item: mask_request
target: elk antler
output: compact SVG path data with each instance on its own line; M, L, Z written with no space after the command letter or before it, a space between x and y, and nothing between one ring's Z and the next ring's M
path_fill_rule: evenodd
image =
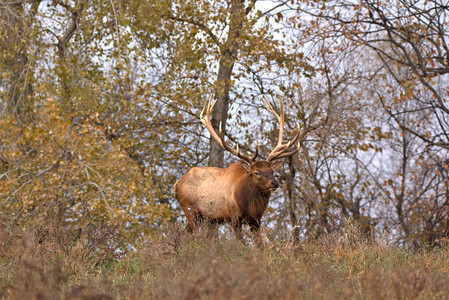
M246 161L251 164L254 163L256 158L258 154L257 142L256 140L255 147L255 151L254 155L250 157L240 153L238 143L236 149L229 146L224 140L224 134L222 128L222 124L220 121L219 128L219 136L215 131L211 123L210 116L213 109L215 105L216 101L211 105L212 95L205 105L201 113L200 118L201 123L204 124L211 136L220 146L234 155ZM206 112L206 116L204 116L204 112Z
M279 123L279 135L277 144L275 148L271 151L266 160L269 162L274 160L293 155L300 150L300 143L299 141L295 150L289 152L285 152L290 146L296 143L301 134L300 126L298 122L297 132L293 139L285 144L283 144L284 116L283 101L284 100L280 99L280 115L277 114L270 103L269 103L268 99L264 96L266 104L265 105L268 110L273 114L274 114L277 119Z

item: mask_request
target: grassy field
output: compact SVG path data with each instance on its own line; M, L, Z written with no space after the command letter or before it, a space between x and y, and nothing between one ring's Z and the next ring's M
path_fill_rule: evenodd
M100 230L93 234L83 234L79 239L75 234L61 229L46 227L27 232L7 230L4 226L0 232L0 298L5 299L336 299L447 299L449 295L449 249L442 249L430 251L409 251L379 243L375 243L360 239L356 232L325 237L319 240L294 246L284 241L273 241L263 249L257 249L239 242L232 237L208 237L203 233L188 235L178 228L167 229L150 239L148 243L137 248L135 252L119 257L108 247L108 234Z

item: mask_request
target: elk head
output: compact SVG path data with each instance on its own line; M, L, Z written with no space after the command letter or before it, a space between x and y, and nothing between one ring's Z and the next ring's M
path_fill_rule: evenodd
M246 162L241 162L242 166L247 173L251 181L253 186L254 186L259 190L265 192L271 192L276 190L279 186L278 182L274 175L274 172L279 170L282 166L283 162L277 162L272 164L266 161L258 161L251 164L247 164Z

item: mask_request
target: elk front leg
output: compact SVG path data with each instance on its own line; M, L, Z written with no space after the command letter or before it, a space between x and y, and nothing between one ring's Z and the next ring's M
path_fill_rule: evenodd
M259 248L263 247L263 243L260 231L260 221L253 219L249 222L251 232L252 234L252 238L253 244Z
M214 238L218 237L218 233L219 223L216 219L211 219L213 220L207 220L206 224L207 226L207 237L210 238Z
M237 238L237 239L243 242L242 227L242 220L240 218L236 218L232 220L232 226L234 230L235 234Z

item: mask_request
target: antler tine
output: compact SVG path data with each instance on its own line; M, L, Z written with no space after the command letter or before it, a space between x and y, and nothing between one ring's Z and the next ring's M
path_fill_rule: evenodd
M303 135L303 133L300 128L300 126L298 123L297 132L293 139L284 144L280 144L275 147L270 153L267 158L267 161L271 162L270 161L285 157L287 157L294 154L299 151L300 147L300 142L298 142L297 148L294 150L289 152L285 152L288 148L295 144L299 137Z
M209 99L205 104L201 113L200 118L201 123L205 126L208 131L213 139L218 143L220 144L220 146L224 148L223 144L213 128L213 127L210 120L210 115L212 110L215 105L216 101L215 100L212 106L211 105L211 101L213 96L211 95ZM206 111L206 116L204 116L204 111Z
M301 130L298 122L297 132L293 139L285 144L283 144L284 117L283 101L281 97L280 102L280 115L277 114L265 96L266 106L269 111L275 115L278 120L279 124L279 135L277 144L273 150L271 151L266 160L269 162L273 160L293 155L300 150L300 143L298 143L298 147L294 150L289 152L284 152L297 141L301 134Z
M264 96L265 102L265 106L269 111L275 115L278 120L280 120L280 117L279 116L275 111L265 95Z
M256 139L255 144L255 151L252 157L251 156L251 161L255 161L258 155L258 144Z
M219 136L215 131L212 125L211 120L211 113L217 101L215 101L211 106L212 94L208 101L206 102L200 115L200 121L206 128L209 132L212 138L224 149L228 151L234 155L250 163L253 163L257 157L258 153L257 140L255 146L256 147L254 155L250 157L240 153L239 148L237 143L237 149L230 147L224 140L224 134L222 128L222 124L220 121L219 128ZM204 112L206 114L204 117Z
M250 157L241 153L240 152L238 142L235 150L234 148L233 148L228 145L224 140L224 134L222 128L222 124L220 121L219 128L220 140L222 144L224 149L228 150L230 152L234 155L250 163L253 163L257 157L258 153L258 149L257 142L256 140L255 147L255 151L254 155Z
M284 116L283 101L281 97L280 102L280 115L278 115L275 111L273 107L269 102L266 96L264 94L264 98L266 103L265 105L268 110L276 117L280 125L279 128L279 135L278 139L277 146L280 146L282 144L283 134Z

